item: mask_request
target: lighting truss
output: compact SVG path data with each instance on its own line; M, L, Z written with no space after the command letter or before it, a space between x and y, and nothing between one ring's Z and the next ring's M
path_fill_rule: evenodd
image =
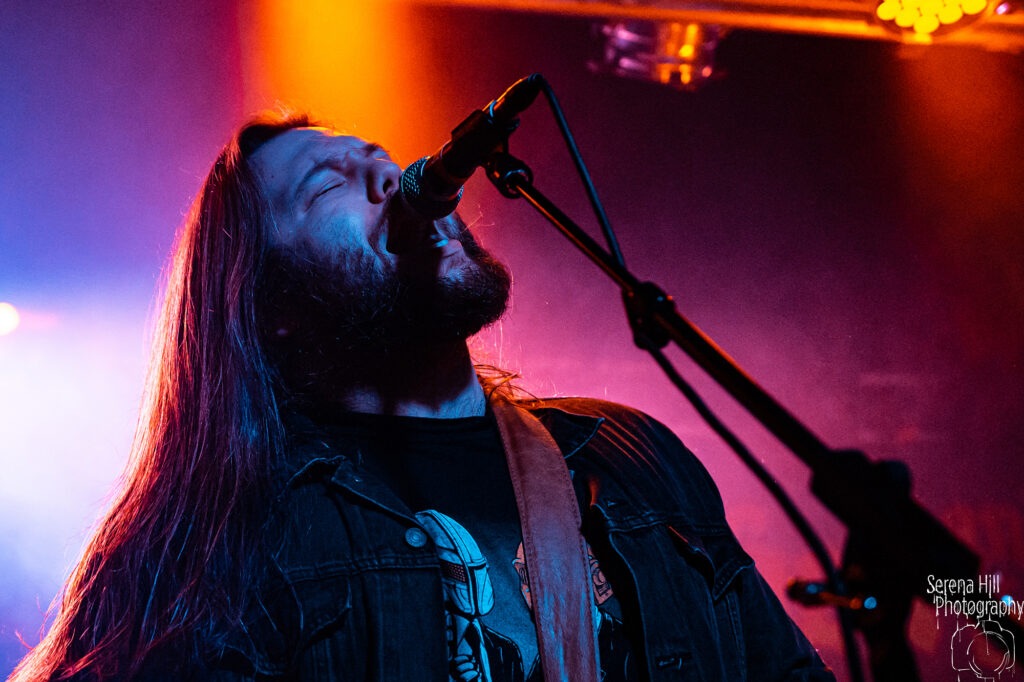
M885 19L892 0L879 17L878 10L883 0L728 0L706 1L684 0L479 0L408 0L422 5L475 8L583 17L612 22L640 21L718 26L723 30L738 29L817 35L929 45L934 44L958 45L1016 53L1024 51L1024 0L988 0L981 11L967 16L968 20L942 26L943 30L926 32ZM934 4L936 0L916 0L921 4ZM939 4L951 4L957 0L938 0Z

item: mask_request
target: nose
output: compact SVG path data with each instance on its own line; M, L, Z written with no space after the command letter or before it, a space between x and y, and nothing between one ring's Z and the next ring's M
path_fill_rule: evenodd
M370 202L376 204L383 203L389 195L398 189L401 175L401 168L389 158L382 158L374 155L367 160L367 195Z

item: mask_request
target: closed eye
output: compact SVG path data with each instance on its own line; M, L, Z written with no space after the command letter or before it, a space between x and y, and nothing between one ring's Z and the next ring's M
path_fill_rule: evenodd
M331 191L344 187L347 183L342 179L332 179L332 181L325 185L314 194L311 198L311 202L326 194Z

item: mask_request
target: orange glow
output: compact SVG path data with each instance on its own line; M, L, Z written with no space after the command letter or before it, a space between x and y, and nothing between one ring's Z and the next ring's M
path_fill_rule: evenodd
M662 28L663 56L668 58L657 64L656 68L658 81L666 84L677 83L685 85L695 82L695 66L700 59L701 44L704 40L704 32L698 23L683 24L671 21ZM707 70L706 66L699 71L703 75Z
M698 25L694 24L687 24L683 41L684 41L678 52L679 57L690 61L694 58L696 50L696 43L700 38Z
M950 319L974 359L1001 357L1000 362L1018 362L1020 334L1011 321L1012 312L1024 307L1024 270L1021 263L1020 188L1024 183L1024 171L1021 167L1019 145L1012 144L1024 129L1024 87L1015 61L1000 62L981 52L953 51L931 51L915 59L897 60L894 65L894 113L904 134L897 155L907 167L901 174L910 182L900 189L921 214L935 217L910 219L922 257L934 260L933 269L964 294L951 306Z
M422 40L408 8L400 4L359 0L309 0L300 4L286 0L258 0L250 4L242 3L240 15L245 108L252 111L281 104L311 112L348 133L381 143L399 157L431 151L422 148L422 131L416 129L417 121L424 119L415 112L432 111L431 90L424 73L430 60L418 53Z

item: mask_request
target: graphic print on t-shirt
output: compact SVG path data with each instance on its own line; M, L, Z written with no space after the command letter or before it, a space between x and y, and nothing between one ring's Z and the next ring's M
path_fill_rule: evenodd
M521 682L543 680L538 658L534 654L528 666L519 645L524 643L521 632L519 642L512 633L503 634L486 626L484 619L495 607L495 594L488 571L488 563L472 535L454 519L434 510L427 510L416 514L417 519L434 542L438 553L445 593L447 634L449 647L450 679L459 682ZM629 648L619 617L611 613L613 592L596 559L588 546L600 654L601 680L608 682L630 679ZM526 608L532 609L528 573L521 541L510 563L519 579L519 586Z
M630 660L630 646L622 626L621 617L618 613L617 604L613 602L614 593L588 543L586 547L590 566L595 612L594 617L598 632L598 643L599 665L602 682L616 682L636 679L633 672ZM519 543L513 564L520 580L521 593L528 608L532 609L532 602L529 584L529 574L526 563L523 544ZM535 659L532 673L526 680L542 680L539 670L539 661Z
M487 563L471 534L450 517L434 510L426 510L416 514L416 518L434 542L439 557L446 604L446 623L451 674L456 679L487 681L491 679L487 652L484 646L480 618L490 612L494 605L494 594L487 570Z

